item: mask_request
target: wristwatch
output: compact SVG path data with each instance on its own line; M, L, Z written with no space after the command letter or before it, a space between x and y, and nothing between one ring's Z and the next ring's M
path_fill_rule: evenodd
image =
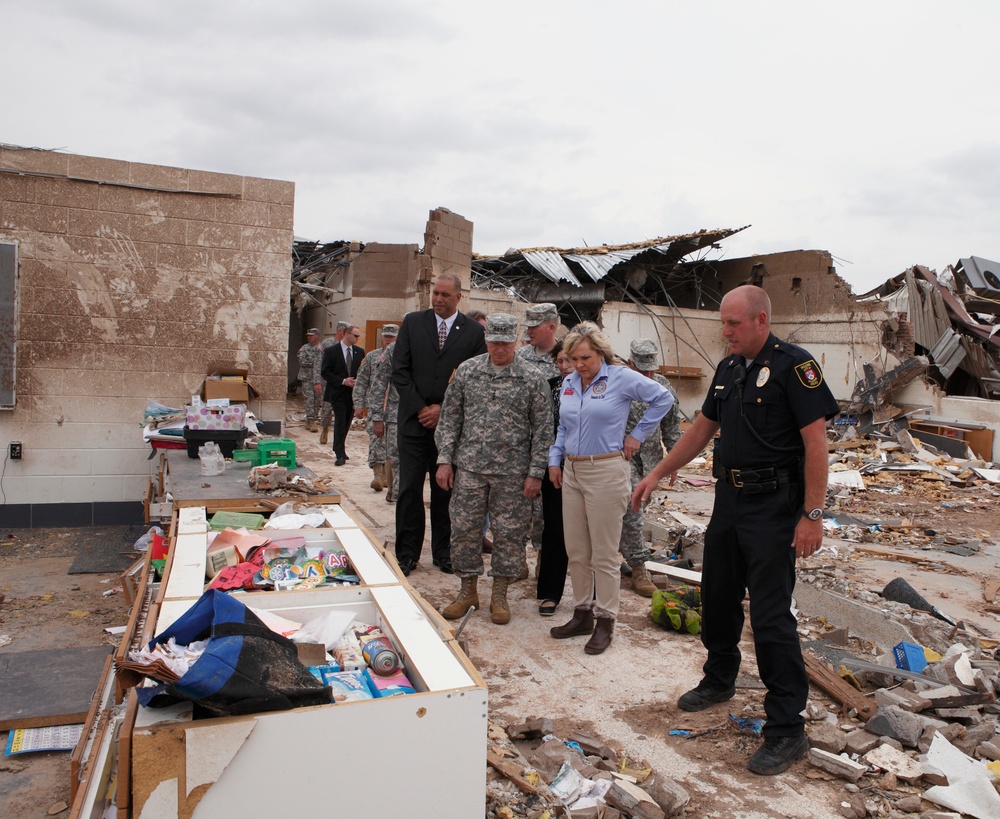
M807 518L812 521L816 521L820 520L823 516L823 508L819 507L809 510L804 510Z

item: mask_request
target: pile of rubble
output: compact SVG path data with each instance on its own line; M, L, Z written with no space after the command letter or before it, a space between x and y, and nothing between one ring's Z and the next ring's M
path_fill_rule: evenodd
M490 742L487 759L492 771L487 784L487 819L510 819L515 816L543 819L566 817L570 819L660 819L681 814L691 799L682 786L652 769L648 762L630 758L590 733L574 731L564 738L558 737L553 720L534 718L504 730L491 723L489 732Z

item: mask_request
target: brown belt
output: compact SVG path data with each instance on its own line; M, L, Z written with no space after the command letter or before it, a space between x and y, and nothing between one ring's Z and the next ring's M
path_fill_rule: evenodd
M615 452L597 455L565 455L566 459L572 462L587 461L596 461L622 457L624 457L623 452L620 450Z

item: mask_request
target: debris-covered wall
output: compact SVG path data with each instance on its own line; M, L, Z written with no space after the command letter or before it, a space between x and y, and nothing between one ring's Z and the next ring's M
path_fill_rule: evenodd
M121 504L130 509L142 496L150 469L140 431L147 399L180 407L198 390L210 362L248 368L262 400L252 408L263 418L284 418L294 187L293 183L42 151L0 147L0 241L18 245L17 397L13 411L0 413L1 438L24 443L24 460L7 464L3 513L8 525L41 525L31 510L40 504L60 504L62 523L91 523L95 504Z
M836 273L831 255L827 251L799 250L712 263L720 277L724 293L743 283L757 283L767 291L772 303L772 328L776 335L806 348L815 355L836 398L845 400L850 398L858 381L864 377L863 365L872 362L880 373L897 366L900 361L885 349L881 343L885 326L890 317L882 304L857 304L849 285Z

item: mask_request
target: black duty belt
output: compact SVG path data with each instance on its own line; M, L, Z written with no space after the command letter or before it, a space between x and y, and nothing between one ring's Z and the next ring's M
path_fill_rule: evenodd
M748 494L756 494L776 491L779 485L799 482L800 478L797 470L779 468L773 466L737 469L733 469L723 466L721 476L723 480Z

